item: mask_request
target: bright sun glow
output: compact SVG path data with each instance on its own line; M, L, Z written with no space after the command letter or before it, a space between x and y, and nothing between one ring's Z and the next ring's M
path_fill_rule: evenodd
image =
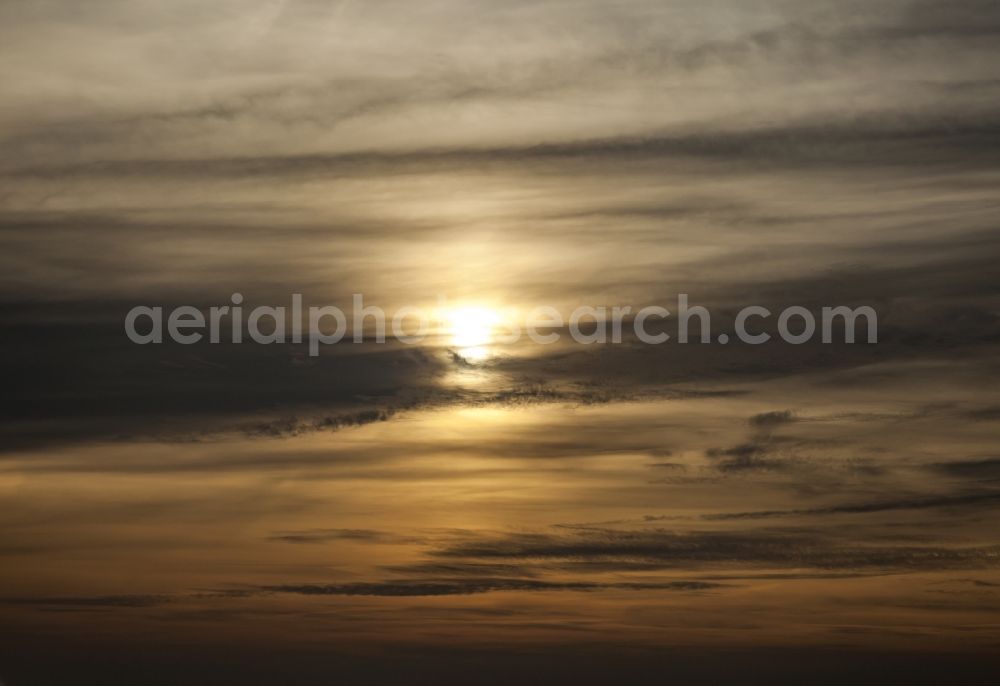
M501 317L496 311L481 307L468 307L451 311L447 316L448 329L451 337L452 345L462 348L482 346L492 341L495 327L500 323Z

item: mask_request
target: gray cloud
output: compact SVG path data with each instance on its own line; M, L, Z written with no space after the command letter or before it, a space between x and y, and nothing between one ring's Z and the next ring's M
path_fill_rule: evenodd
M458 544L437 552L440 556L494 559L563 559L627 564L633 560L649 563L651 567L665 569L713 564L739 566L811 567L837 569L861 569L870 568L904 570L970 568L995 566L1000 558L1000 549L993 547L949 548L904 546L880 548L875 546L855 547L805 534L770 531L730 533L719 532L678 534L666 531L643 531L637 532L604 530L581 532L569 537L532 534Z
M701 517L707 520L760 519L778 517L872 513L902 510L914 510L946 508L991 507L1000 503L1000 492L982 492L956 495L943 495L920 497L852 504L844 504L827 507L791 510L779 510L706 514Z
M385 544L397 544L418 542L422 539L411 537L401 536L393 533L367 529L313 529L309 530L290 531L275 533L270 538L277 541L299 544L316 544L334 541L348 541L364 543Z
M976 480L994 481L1000 479L1000 458L989 458L977 460L957 460L932 464L930 468L940 473L950 476Z
M781 410L762 413L752 416L748 421L753 426L765 429L791 423L795 421L795 414L790 410Z
M13 605L24 605L44 607L87 608L143 608L155 606L170 602L171 596L155 595L107 595L105 596L86 596L72 597L68 596L54 597L21 597L3 598L0 602Z
M422 596L465 595L509 591L584 591L617 590L644 591L657 590L700 591L721 588L726 585L713 582L687 581L653 582L611 582L607 583L564 581L557 582L529 579L482 578L449 581L381 582L364 582L345 584L310 584L266 586L263 591L309 595L383 596Z

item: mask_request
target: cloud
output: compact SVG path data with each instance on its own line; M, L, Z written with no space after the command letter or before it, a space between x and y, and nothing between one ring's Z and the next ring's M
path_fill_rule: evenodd
M978 460L958 460L935 463L928 466L932 470L950 476L979 480L995 480L1000 479L1000 458L990 458Z
M496 537L478 537L436 550L433 554L440 557L494 560L559 560L585 568L592 564L594 569L693 569L715 567L739 569L748 568L809 568L864 571L873 569L907 571L992 567L1000 563L1000 548L993 546L953 547L896 545L883 547L846 542L819 531L746 530L737 532L678 532L659 530L641 530L586 529L575 531L570 535L518 534Z
M774 443L764 440L744 443L727 448L714 448L707 451L706 456L715 460L714 464L715 468L723 472L769 471L786 469L790 466L787 461L764 457L774 449Z
M840 122L797 122L778 126L694 133L650 134L628 137L602 137L524 145L428 148L420 150L337 152L259 156L140 158L5 169L0 174L11 181L24 180L149 178L163 181L180 180L270 179L275 180L370 178L385 174L428 174L467 170L486 164L502 169L531 171L541 165L562 164L561 173L571 177L587 175L593 164L617 163L623 171L632 170L639 161L688 159L724 163L733 171L747 172L764 168L897 169L904 165L921 165L930 171L958 161L969 171L993 168L998 162L990 147L1000 136L993 112L960 116L918 113L904 119L895 114L882 114ZM733 199L720 199L717 204L688 206L688 211L733 211ZM602 210L620 215L643 214L643 206L629 209L618 206ZM678 205L669 205L653 213L656 217L678 213ZM563 208L553 218L580 216ZM644 171L648 174L669 176L670 169Z
M791 410L784 410L782 411L774 411L753 415L748 421L752 426L766 429L794 422L796 417Z
M67 596L45 597L10 597L0 600L5 604L50 607L87 608L142 608L160 605L172 601L172 596L156 595L107 595L103 596Z
M971 410L966 413L967 417L976 421L995 421L1000 420L1000 405Z
M526 592L537 591L598 591L615 590L644 591L657 590L700 591L721 588L726 584L696 581L644 582L616 582L548 581L529 579L480 578L449 581L379 582L365 582L345 584L292 584L261 587L263 591L304 595L385 596L425 596L466 595L510 591Z
M714 513L701 515L701 519L717 521L745 519L761 519L779 517L793 517L823 515L856 514L903 510L915 510L945 508L988 507L1000 504L1000 492L982 492L956 495L939 495L851 504L844 504L827 507L789 510L769 510L728 513Z
M269 537L272 540L297 544L315 544L333 541L349 541L362 543L383 544L402 544L419 542L423 539L412 537L402 536L388 532L366 529L308 529L310 530L289 531L276 533Z

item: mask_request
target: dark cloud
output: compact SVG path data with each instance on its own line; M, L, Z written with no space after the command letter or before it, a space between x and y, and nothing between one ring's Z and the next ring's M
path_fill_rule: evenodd
M694 581L645 582L610 582L606 583L577 581L546 581L533 579L482 578L478 579L464 578L452 581L381 582L368 583L279 585L263 587L263 591L307 595L386 596L422 596L465 595L509 591L589 591L612 590L647 591L655 590L700 591L725 587L721 583Z
M980 117L932 116L926 119L882 115L841 123L801 123L779 127L680 135L648 135L632 138L610 138L494 148L433 149L416 151L287 155L264 157L168 158L95 161L77 165L6 169L6 178L130 178L139 177L195 179L232 178L339 178L346 174L367 176L440 172L489 165L516 166L562 163L561 174L584 173L589 165L615 163L620 173L651 172L642 162L689 157L740 165L748 170L784 166L887 168L916 164L938 169L959 162L968 169L995 167L1000 161L995 151L1000 132L992 112Z
M1000 420L1000 406L992 406L968 411L966 414L967 417L976 421L995 421Z
M808 567L826 569L876 569L906 571L992 567L1000 560L1000 549L994 546L966 547L940 547L859 545L832 538L826 533L771 530L753 530L737 532L678 532L659 530L632 531L607 529L589 529L575 532L571 535L522 534L491 538L478 538L434 551L436 556L494 560L564 560L587 564L593 561L598 568L630 569L634 563L649 569L699 568L711 565L736 568L751 567Z
M958 460L936 463L930 466L931 470L950 476L973 480L985 480L992 481L1000 479L1000 457L976 460Z
M412 576L439 578L473 577L486 578L532 578L537 576L537 570L528 565L520 565L497 563L490 563L463 561L435 561L401 565L391 565L382 567L387 571Z
M760 444L747 443L724 449L712 449L707 453L710 458L720 458L715 463L716 468L723 472L738 472L782 470L788 468L788 463L782 460L766 458L761 456L768 449Z
M749 423L753 426L763 428L769 428L778 426L795 421L795 414L790 410L783 410L781 411L774 411L758 414L753 416L749 419Z
M990 507L1000 504L1000 492L981 492L957 495L943 495L906 498L902 499L838 505L828 507L790 510L770 510L747 512L704 514L702 518L708 520L759 519L781 517L870 513L903 510L915 510L945 508L969 508Z
M314 529L308 530L281 532L273 534L269 539L288 543L305 544L315 544L333 541L349 541L365 543L386 544L397 544L418 542L422 540L418 538L402 536L388 532L366 529Z
M1000 33L1000 8L989 0L961 0L945 5L929 0L916 0L905 6L900 22L889 28L883 30L885 34L908 37L939 36L966 39L980 37L990 37Z
M91 608L145 608L164 604L172 600L171 596L153 595L105 595L107 596L53 597L15 597L2 599L0 602L13 605L25 605L43 607Z

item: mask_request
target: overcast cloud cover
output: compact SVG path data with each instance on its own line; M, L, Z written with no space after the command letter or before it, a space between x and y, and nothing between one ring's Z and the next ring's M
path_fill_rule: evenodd
M995 670L1000 611L1000 392L1000 231L1000 4L987 0L692 0L600 2L6 0L0 7L0 491L0 675L9 684L64 683L70 673L101 683L313 683L332 680L401 683L540 678L550 683L649 679L671 665L682 683L752 674L791 682L898 677L971 681ZM714 339L744 306L873 306L879 318L879 344L664 345L518 346L473 359L442 338L415 345L342 344L309 358L306 345L132 345L121 324L131 306L224 305L238 291L252 305L288 305L293 292L349 312L353 292L385 308L471 302L500 306L675 305L678 292L711 309Z

